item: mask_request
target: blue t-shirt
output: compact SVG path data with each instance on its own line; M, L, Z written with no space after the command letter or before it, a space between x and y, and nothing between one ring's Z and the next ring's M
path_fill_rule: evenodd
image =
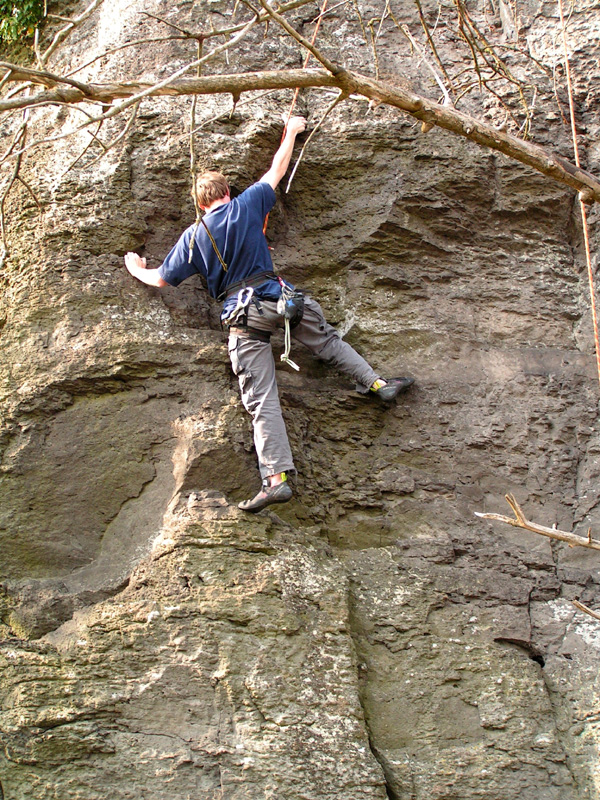
M274 205L276 200L275 192L268 183L260 182L252 185L237 197L204 215L204 220L227 266L227 272L222 266L203 224L192 225L184 232L159 269L159 274L169 285L176 286L192 275L198 273L205 277L210 295L216 299L231 285L258 273L274 270L263 228L264 218ZM278 299L282 291L277 279L269 279L255 289L256 296L266 300ZM190 243L195 228L196 232L191 263L189 261Z

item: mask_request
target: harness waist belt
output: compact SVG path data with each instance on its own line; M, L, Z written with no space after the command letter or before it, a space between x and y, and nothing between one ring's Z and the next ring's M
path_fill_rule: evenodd
M217 298L219 302L228 298L238 293L239 290L245 288L255 288L266 282L269 278L278 279L274 272L270 271L265 271L250 276L243 280L235 282L226 288Z
M229 333L240 337L269 343L271 336L271 332L254 328L249 326L237 326L229 326Z

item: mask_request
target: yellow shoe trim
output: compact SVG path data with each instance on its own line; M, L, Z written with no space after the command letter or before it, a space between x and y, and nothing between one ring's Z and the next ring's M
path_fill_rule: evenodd
M382 379L377 379L372 385L370 388L371 391L376 391L383 387L387 385L386 381Z

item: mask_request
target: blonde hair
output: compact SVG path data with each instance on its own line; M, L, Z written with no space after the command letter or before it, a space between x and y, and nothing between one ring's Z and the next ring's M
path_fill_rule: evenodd
M215 201L223 198L230 193L230 189L227 180L221 173L214 171L208 171L198 176L192 191L192 197L194 195L199 206L204 207L208 207Z

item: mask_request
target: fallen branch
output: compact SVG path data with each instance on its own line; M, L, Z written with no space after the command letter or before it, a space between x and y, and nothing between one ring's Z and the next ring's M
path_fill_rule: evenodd
M555 528L550 528L536 524L526 519L515 497L511 494L506 494L505 498L511 507L515 515L515 518L508 517L500 514L475 512L476 516L485 519L499 521L520 528L557 540L563 541L567 543L571 546L579 546L597 550L600 550L600 541L593 540L590 529L586 538L572 533L559 530Z
M85 84L87 92L68 86L40 92L32 97L16 97L0 102L0 112L55 101L74 104L95 101L108 104L118 98L129 98L126 102L107 113L106 117L115 115L142 97L226 93L236 96L246 91L272 89L320 87L337 87L351 94L361 94L369 99L390 105L408 113L420 121L441 127L487 148L498 151L579 192L583 202L600 202L600 181L593 175L565 159L542 148L465 114L451 106L444 106L404 88L348 71L327 62L334 72L317 69L303 70L296 69L206 76L202 78L178 77L172 76L156 84L129 82L102 84L91 83ZM26 79L31 81L36 80L31 69L24 76L17 65L7 65L11 73L10 80ZM183 70L197 66L197 61L186 66Z
M335 77L322 70L317 69L311 70L291 69L248 73L225 74L205 76L201 78L189 77L170 78L166 81L155 84L133 81L101 84L95 83L86 83L86 93L73 87L57 87L47 91L43 91L31 97L21 97L0 101L0 112L8 110L57 101L72 104L93 101L108 104L117 99L130 98L143 91L145 96L165 96L206 95L223 93L228 94L238 94L242 92L266 89L282 89L299 87L334 87L338 85ZM12 75L10 80L19 80L15 76L20 68L11 64ZM185 66L190 69L198 65L195 61ZM33 80L28 71L27 80Z
M580 602L574 599L573 605L580 610L588 614L594 618L600 621L600 613L594 611L586 606Z
M7 62L0 61L0 69L6 69L9 71L3 78L1 83L16 80L30 80L34 83L43 85L49 88L53 88L58 84L64 83L79 89L86 94L87 90L87 84L65 77L56 75L45 70L38 70L32 69L22 66L17 66Z

